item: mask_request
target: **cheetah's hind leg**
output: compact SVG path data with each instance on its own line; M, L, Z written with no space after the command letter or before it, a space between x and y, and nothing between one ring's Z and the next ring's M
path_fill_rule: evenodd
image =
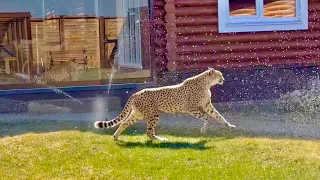
M126 119L121 123L119 127L114 134L114 140L117 141L119 140L119 137L124 130L129 126L134 123L142 119L142 116L137 112L135 111L137 110L132 110L130 114L127 119Z

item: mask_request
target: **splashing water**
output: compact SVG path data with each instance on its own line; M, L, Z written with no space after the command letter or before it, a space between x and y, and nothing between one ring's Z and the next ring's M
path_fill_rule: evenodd
M105 119L105 111L108 109L106 109L107 104L106 100L102 97L97 97L94 99L93 108L93 117L90 119L94 120L98 120Z
M42 82L40 78L36 77L32 79L31 77L25 74L17 73L15 73L15 76L24 80L26 80L31 83L35 83L38 84L43 85L49 88L54 92L58 94L61 94L81 104L83 104L83 102L79 101L81 100L76 99L67 93L61 90L51 86L49 86L44 82Z
M67 93L60 90L56 88L49 86L49 88L53 91L58 94L61 94L77 102L81 104L83 104L83 102L79 101L81 100L76 99Z
M116 69L112 68L112 71L109 78L108 91L108 95L110 95L110 91L113 78L115 70Z
M110 91L112 82L116 69L114 65L115 64L111 64L112 69L111 73L109 77L108 92L107 91L108 95L110 95ZM117 50L115 53L116 55L114 57L114 63L120 62L119 61L119 53Z

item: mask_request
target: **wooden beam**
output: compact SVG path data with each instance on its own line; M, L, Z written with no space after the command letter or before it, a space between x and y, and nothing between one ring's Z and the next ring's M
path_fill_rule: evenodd
M10 23L8 24L7 39L7 44L9 45L13 43L13 37L12 28L12 24Z
M106 68L111 67L111 66L107 64L106 53L107 47L106 49L106 44L104 43L105 37L105 19L104 17L100 17L99 20L99 38L100 54L100 67L102 68Z
M22 27L22 23L21 22L17 22L18 24L18 35L16 43L18 50L19 55L20 53L20 58L18 58L18 72L21 72L23 64L24 58L23 48L21 43L21 39L23 39Z
M59 28L60 44L60 48L61 50L65 50L65 41L64 26L64 16L61 16L60 20L59 18Z
M7 12L5 13L0 13L0 18L22 18L31 17L31 16L30 12Z
M11 30L13 31L12 38L12 45L17 38L17 35L16 22L13 22L11 25ZM19 58L18 55L19 57L19 54L16 48L14 48L14 53L16 57Z
M33 56L32 39L31 25L31 21L29 16L28 18L26 18L25 22L26 28L25 26L26 30L26 35L28 42L28 51L29 57L28 55L29 63L29 69L30 75L35 74L37 73L37 69L35 65L34 67L33 59L34 61Z
M30 43L27 38L27 30L26 19L25 17L21 23L21 30L23 31L22 34L22 40L24 40L22 45L23 52L25 52L26 58L22 60L22 65L21 70L22 72L26 71L24 69L25 63L27 63L28 73L29 75L30 73L31 72L29 68L30 68L30 64L28 63L30 63L29 48L29 43Z

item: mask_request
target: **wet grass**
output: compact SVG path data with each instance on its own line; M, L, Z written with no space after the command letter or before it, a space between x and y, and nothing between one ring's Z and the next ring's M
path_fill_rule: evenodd
M23 122L11 124L12 122L0 121L0 144L0 179L282 179L320 179L320 140L306 140L287 137L259 136L249 133L224 129L208 132L206 136L201 136L198 129L188 129L172 127L163 127L158 130L160 135L169 138L169 142L150 142L144 133L146 128L139 124L128 129L124 135L120 137L121 142L113 142L112 135L114 130L102 131L93 129L88 122L67 122L47 121Z

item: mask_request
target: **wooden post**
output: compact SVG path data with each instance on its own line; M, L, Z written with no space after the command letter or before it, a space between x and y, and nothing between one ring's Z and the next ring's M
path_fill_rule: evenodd
M37 69L37 74L41 73L40 72L39 65L40 67L39 62L39 43L38 32L39 34L38 29L38 25L36 25L36 55Z
M22 52L21 51L21 40L22 36L21 29L21 24L19 21L18 26L16 21L15 20L14 24L15 28L14 28L17 32L15 41L15 45L17 49L18 58L17 65L17 70L20 74L20 71L22 66L20 62L23 61L24 57Z
M104 17L100 17L99 20L99 38L100 54L100 68L107 68L108 66L106 59L106 53L105 36L105 19Z
M28 42L28 47L27 45L28 50L28 54L29 66L28 66L30 74L28 75L36 74L36 68L34 66L33 62L33 58L32 41L32 37L31 26L31 22L30 17L27 17L25 20L26 28L25 26L26 30L26 38Z
M12 44L12 37L13 39L12 35L13 37L12 29L12 25L10 22L8 26L7 37L7 44L10 45Z
M64 26L64 16L60 16L62 17L59 19L59 28L60 44L60 50L65 50L65 41Z
M26 55L26 59L24 61L23 59L22 72L24 72L25 64L26 62L27 64L28 73L30 76L30 59L31 61L30 57L30 53L29 44L33 42L29 42L27 28L27 22L25 17L23 20L22 26L21 24L21 29L24 31L22 35L22 40L23 38L24 42L22 45L22 49L25 50ZM24 52L23 50L22 54Z

